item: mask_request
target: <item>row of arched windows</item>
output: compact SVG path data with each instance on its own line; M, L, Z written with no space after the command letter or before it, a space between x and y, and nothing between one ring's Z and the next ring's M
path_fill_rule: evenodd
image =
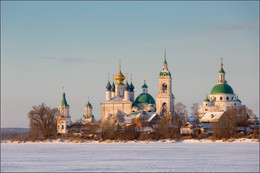
M234 98L233 97L229 98L231 97L226 97L226 100L230 100L229 99L233 100ZM218 99L223 100L224 98L222 96ZM212 97L211 100L214 100L212 99L216 100L216 97Z

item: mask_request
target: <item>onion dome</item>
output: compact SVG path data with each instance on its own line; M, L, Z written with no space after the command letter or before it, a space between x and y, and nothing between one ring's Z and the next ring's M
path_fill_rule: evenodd
M111 87L111 91L114 92L115 92L115 86L114 81Z
M65 95L65 92L63 92L63 95L61 103L62 106L68 106Z
M86 105L86 107L88 107L92 108L92 106L89 101Z
M153 97L148 93L143 93L139 95L136 99L134 103L134 105L143 104L155 104L155 101Z
M206 102L210 102L210 101L208 97L208 95L206 95L206 98L202 101Z
M131 83L129 87L130 92L133 92L134 90L134 86L132 82Z
M126 77L122 74L121 69L121 64L119 64L119 71L117 75L115 76L115 80L116 80L118 85L122 85L125 78Z
M108 82L106 86L107 91L111 91L111 85L109 81Z
M143 84L142 88L148 88L148 86L146 84L146 80L144 80L144 84Z
M222 93L227 94L234 94L233 90L231 86L225 83L223 84L219 84L215 85L211 91L211 94L221 94L219 93L224 94Z
M234 101L237 101L241 103L241 100L237 98L239 97L237 95Z
M128 92L129 88L129 85L127 81L126 82L124 86L125 90L127 90Z

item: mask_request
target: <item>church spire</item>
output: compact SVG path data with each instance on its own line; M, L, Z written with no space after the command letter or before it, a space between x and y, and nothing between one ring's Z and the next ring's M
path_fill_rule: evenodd
M171 76L171 74L168 69L167 65L166 54L166 47L164 50L164 58L163 67L161 71L159 76Z
M65 95L64 88L65 87L62 87L63 93L61 104L61 106L68 106Z
M164 50L164 64L167 64L166 57L166 47Z

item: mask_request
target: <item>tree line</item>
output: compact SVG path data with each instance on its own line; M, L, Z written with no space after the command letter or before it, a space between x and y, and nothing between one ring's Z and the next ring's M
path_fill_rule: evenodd
M90 130L95 135L83 135L81 138L89 139L92 138L104 140L108 139L113 140L148 140L171 139L180 139L188 137L186 136L181 136L180 131L181 126L185 123L183 115L187 115L187 111L186 106L180 102L175 104L175 113L173 121L173 125L169 126L168 119L164 118L158 121L156 127L153 132L141 132L136 130L136 127L142 127L143 124L137 119L134 119L134 125L123 129L118 124L112 123L102 124L102 126L100 121L94 125L96 126L91 126ZM44 103L38 106L33 106L31 111L27 114L30 121L30 131L28 135L31 139L40 139L57 138L57 126L58 108L50 108ZM239 132L238 127L248 127L247 121L250 116L254 115L251 109L245 108L234 108L225 112L231 119L230 123L226 127L221 124L216 124L213 128L213 133L211 137L216 139L229 138L240 136ZM191 116L198 117L194 119L195 128L199 121L198 114L199 103L194 103L191 108ZM190 137L194 138L209 137L201 134L194 134ZM259 129L254 131L255 138L259 138ZM64 136L72 136L68 134Z

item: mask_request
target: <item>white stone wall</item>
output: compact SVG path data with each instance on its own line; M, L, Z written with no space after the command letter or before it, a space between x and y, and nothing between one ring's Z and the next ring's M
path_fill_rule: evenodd
M122 97L124 97L124 84L120 85L116 84L115 87L115 96L120 95Z
M106 115L110 114L114 115L118 110L125 112L126 114L130 114L131 112L132 102L129 101L128 103L101 103L102 111L102 122L103 120L104 119Z

